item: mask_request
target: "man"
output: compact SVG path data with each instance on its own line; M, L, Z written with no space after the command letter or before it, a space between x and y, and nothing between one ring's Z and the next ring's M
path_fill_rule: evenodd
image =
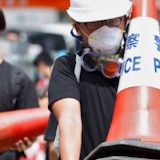
M1 52L0 57L0 86L1 90L0 95L0 112L15 110L29 108L38 107L38 100L34 85L27 75L19 68L16 67L10 64L4 60L2 56L3 55ZM32 140L27 137L23 138L25 139L21 139L17 142L8 150L2 153L0 153L0 160L18 160L23 157L25 157L24 151L29 147L31 146L34 141L35 140ZM5 28L6 27L5 18L2 10L0 8L0 31L2 32Z
M21 36L21 35L19 31L15 29L10 29L6 31L5 36L7 40L14 41L19 41Z
M48 52L43 50L39 55L35 58L33 63L37 70L38 74L39 75L43 75L42 77L47 79L50 80L51 73L54 63L54 59L50 56ZM57 159L56 154L54 150L54 138L52 138L52 136L50 136L56 129L56 124L54 129L53 125L52 127L48 124L46 128L47 135L46 135L48 139L46 139L47 143L46 144L46 159L52 160L56 160ZM41 94L39 100L40 107L47 107L48 105L48 85L46 85ZM51 122L56 123L57 123L53 114L54 113L51 113L49 118ZM50 128L48 128L49 126ZM49 138L51 137L51 139Z
M71 0L69 9L67 11L70 17L73 21L73 26L72 35L78 39L81 40L82 46L81 50L75 55L61 57L56 60L50 81L49 90L49 108L54 114L57 119L59 127L60 142L60 158L63 160L76 160L83 159L96 147L101 143L105 141L110 125L112 117L116 95L120 72L122 62L126 27L128 23L129 13L132 3L128 0L76 0ZM76 76L78 72L80 72L80 76ZM75 34L74 28L78 32Z
M41 81L42 81L46 82L43 88L41 89L40 90L38 94L39 96L39 103L41 107L47 107L48 105L48 82L50 78L51 72L52 66L53 68L54 59L50 56L48 52L44 51L43 51L35 58L33 63L36 68L37 73L38 77L38 81L37 83Z

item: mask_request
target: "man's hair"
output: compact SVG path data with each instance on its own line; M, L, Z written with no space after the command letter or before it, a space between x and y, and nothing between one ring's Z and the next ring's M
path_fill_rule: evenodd
M6 23L4 14L1 8L0 11L0 31L1 31L5 30L6 26Z
M51 57L48 52L44 51L42 51L35 59L33 63L36 67L37 66L39 62L44 62L46 65L51 66L52 66L53 62L54 62L54 58Z

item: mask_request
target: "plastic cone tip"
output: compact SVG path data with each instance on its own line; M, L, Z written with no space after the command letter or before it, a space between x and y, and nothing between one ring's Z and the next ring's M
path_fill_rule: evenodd
M150 17L158 20L158 17L156 5L156 1L154 0L133 0L133 7L132 18L141 17Z

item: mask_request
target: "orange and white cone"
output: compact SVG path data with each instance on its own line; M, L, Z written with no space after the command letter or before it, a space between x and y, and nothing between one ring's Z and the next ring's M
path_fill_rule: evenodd
M47 108L31 108L29 109L25 109L12 111L2 112L0 114L0 123L1 121L0 130L0 152L2 152L8 149L14 145L17 141L23 139L24 137L35 138L40 135L44 133L46 126L48 122L50 112L49 111Z
M113 118L109 132L106 141L111 141L130 138L137 138L143 141L160 143L160 126L159 122L160 116L160 42L159 25L157 16L156 5L155 0L133 0L133 13L132 18L130 24L129 30L124 56L124 63L118 89L117 96Z

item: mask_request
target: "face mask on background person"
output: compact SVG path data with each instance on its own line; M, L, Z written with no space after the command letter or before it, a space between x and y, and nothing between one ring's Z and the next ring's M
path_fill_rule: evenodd
M38 75L38 79L42 79L46 78L45 74L41 72L38 72L37 77Z
M117 53L118 49L119 50L123 36L123 31L117 27L113 27L103 26L98 29L92 32L88 37L88 43L90 47L97 52L102 53L104 55L111 55Z

